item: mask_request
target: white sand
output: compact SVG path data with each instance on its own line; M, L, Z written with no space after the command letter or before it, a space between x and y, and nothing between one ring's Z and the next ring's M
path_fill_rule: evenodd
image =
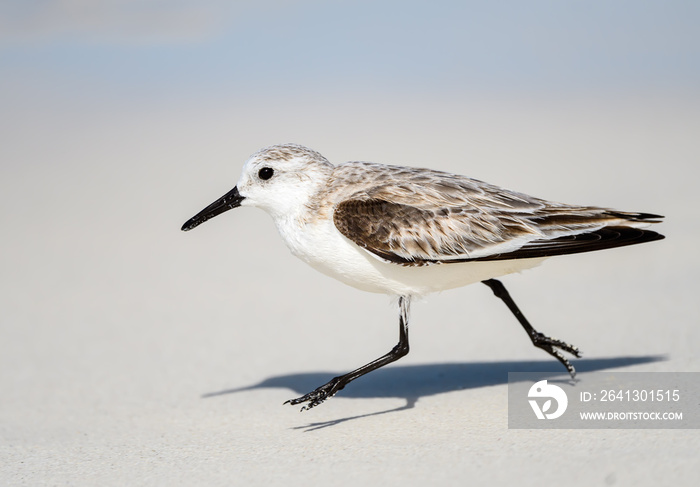
M303 413L282 403L388 351L397 341L397 311L386 297L356 292L313 271L287 253L266 214L249 208L232 211L185 235L178 228L188 218L233 186L245 157L263 145L291 141L309 145L336 162L352 158L431 167L462 173L546 198L665 214L669 221L657 227L668 239L638 247L553 259L537 269L503 280L537 329L579 345L586 357L574 362L579 370L700 371L697 277L698 266L698 106L686 101L633 99L627 101L498 103L463 101L413 103L410 110L400 100L332 107L337 116L328 120L328 104L312 105L300 120L291 101L271 119L253 113L254 104L202 109L72 114L45 107L16 108L1 143L0 364L0 485L539 485L694 485L700 473L698 430L508 430L506 371L559 367L546 354L532 347L517 322L485 286L476 285L413 303L410 356L389 367L358 380L322 406ZM361 115L374 108L371 121Z

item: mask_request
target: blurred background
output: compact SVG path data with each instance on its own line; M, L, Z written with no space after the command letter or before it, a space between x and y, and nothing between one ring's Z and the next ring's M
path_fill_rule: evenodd
M139 444L173 445L193 431L208 432L200 445L227 444L229 436L218 436L221 423L238 431L263 467L284 447L274 435L261 440L261 428L282 428L284 442L298 441L293 425L310 420L280 409L281 401L308 391L270 389L200 399L202 395L242 387L293 372L343 373L384 353L396 342L396 309L386 297L363 294L317 273L289 255L266 214L250 208L230 212L185 235L179 229L183 222L234 186L245 159L261 147L286 141L308 145L333 161L367 160L453 171L547 199L665 214L664 241L638 247L552 260L538 269L503 279L537 329L579 345L589 357L666 356L643 370L698 371L697 225L700 112L700 3L692 1L419 1L13 0L0 2L0 248L0 427L11 459L5 478L18 480L30 465L38 475L66 475L65 462L101 459L125 447L132 466L113 467L126 479L155 467ZM543 361L548 357L531 346L510 313L481 285L433 296L413 306L412 352L402 364ZM378 406L338 397L317 411L330 419L365 406L367 412L399 406L403 400L377 395ZM446 388L439 401L455 396L462 406L440 413L451 420L468 399ZM161 464L176 467L181 457L172 453ZM502 409L487 421L505 421Z

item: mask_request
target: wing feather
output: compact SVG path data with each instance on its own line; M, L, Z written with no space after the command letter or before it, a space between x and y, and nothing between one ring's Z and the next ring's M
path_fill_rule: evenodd
M650 214L621 212L604 208L576 206L550 202L467 178L434 171L381 166L368 163L353 163L376 166L374 170L389 171L391 177L379 177L379 184L372 184L343 198L335 207L333 218L335 226L344 236L381 259L404 265L418 265L485 260L503 260L544 257L597 250L663 239L661 234L636 227L660 221L662 217Z

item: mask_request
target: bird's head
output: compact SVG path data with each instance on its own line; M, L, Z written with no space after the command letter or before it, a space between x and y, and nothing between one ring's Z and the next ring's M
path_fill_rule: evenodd
M182 230L187 231L228 210L241 206L253 206L263 209L275 219L286 218L302 211L322 185L326 183L333 169L332 165L319 153L300 145L292 144L269 146L253 154L245 163L237 185L230 191L183 224Z

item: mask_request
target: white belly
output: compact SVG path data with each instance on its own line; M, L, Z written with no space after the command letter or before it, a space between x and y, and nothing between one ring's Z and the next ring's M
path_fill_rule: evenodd
M539 265L545 258L497 261L438 264L423 266L405 266L383 261L358 246L338 232L330 219L313 224L307 224L301 227L287 222L277 222L278 230L292 253L319 271L351 286L365 291L395 295L422 296L434 292L460 287L487 279L521 271Z

